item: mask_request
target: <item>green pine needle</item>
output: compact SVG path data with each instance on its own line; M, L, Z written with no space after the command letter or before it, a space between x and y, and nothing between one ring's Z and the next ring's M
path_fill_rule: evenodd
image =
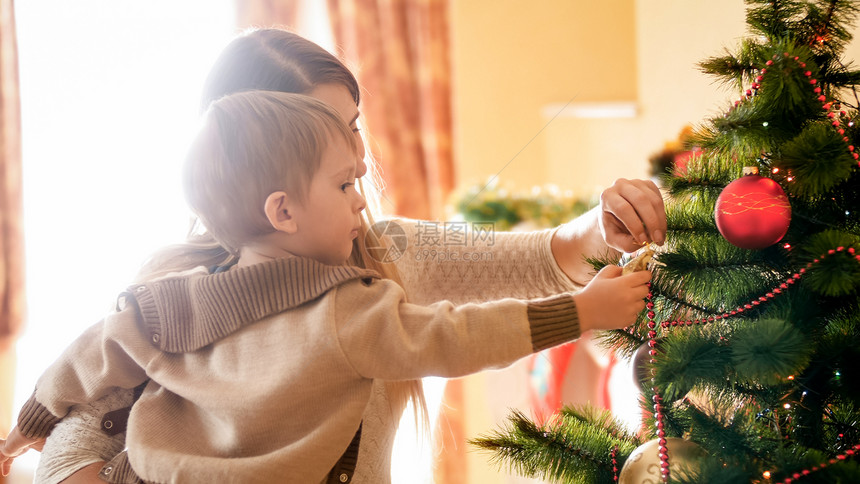
M491 462L500 467L507 467L521 475L572 484L594 484L612 481L612 452L617 446L616 459L621 463L641 442L631 436L605 411L567 409L549 423L540 427L519 411L513 411L505 428L483 437L471 440L471 444L483 450L492 452Z
M773 319L762 319L740 327L729 338L733 362L739 381L751 384L778 385L791 375L799 373L809 361L811 348L805 336L783 320Z
M804 276L803 284L814 292L827 296L839 296L854 293L860 286L860 262L846 250L828 254L828 250L833 250L839 247L855 249L855 254L860 254L860 236L849 234L834 230L827 230L811 236L804 253L808 254L808 260L818 260Z
M816 196L826 193L841 183L846 181L858 164L846 147L841 135L827 122L810 123L797 137L782 145L780 153L774 160L776 165L795 176L790 189L794 194L805 196Z

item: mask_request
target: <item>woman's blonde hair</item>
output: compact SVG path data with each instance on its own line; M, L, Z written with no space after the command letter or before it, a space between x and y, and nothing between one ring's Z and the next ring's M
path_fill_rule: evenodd
M184 170L184 190L188 204L217 242L234 255L243 244L274 231L264 212L265 201L271 193L282 191L302 202L306 200L308 187L314 174L318 171L324 150L334 139L342 139L354 153L357 149L353 133L337 112L321 101L299 94L268 91L246 91L224 97L213 103L204 115L203 124L187 155Z
M348 68L336 57L318 45L294 33L278 29L255 29L246 31L227 45L215 62L204 84L200 110L207 110L210 104L227 95L250 90L262 90L308 94L319 85L336 84L345 87L357 105L360 101L360 90L357 80ZM165 248L152 256L144 265L137 277L138 281L146 281L172 272L190 269L198 266L225 267L235 262L236 256L218 244L198 220L193 220L184 243ZM357 184L367 202L367 209L362 212L362 233L355 240L350 263L377 271L384 277L403 285L394 263L384 263L369 255L364 246L365 237L374 223L373 214L379 211L380 189L382 182L372 157L368 155L365 160L368 166L368 173ZM402 406L412 399L417 426L428 432L429 422L421 380L403 382L386 382L386 389L392 403Z

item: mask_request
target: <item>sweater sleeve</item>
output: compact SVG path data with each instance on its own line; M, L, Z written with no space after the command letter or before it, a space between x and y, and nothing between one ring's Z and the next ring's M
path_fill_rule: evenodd
M397 230L388 229L403 236L390 239L390 243L402 246L402 255L394 261L411 302L423 304L446 300L456 303L482 301L504 298L535 298L581 289L559 267L552 253L550 244L556 229L522 232L496 232L491 224L485 225L462 222L435 222L405 219L394 219Z
M155 351L147 341L142 339L140 330L137 326L134 309L129 308L112 315L89 328L70 345L60 356L38 379L34 393L24 405L18 416L18 426L27 437L37 438L48 436L55 424L65 416L73 405L92 402L119 388L134 388L147 380L146 372L135 359Z
M427 306L406 303L404 290L397 284L387 280L374 280L371 284L355 281L337 287L335 295L335 325L343 353L356 372L363 377L391 380L415 379L427 376L459 377L486 369L506 366L531 353L576 339L580 334L577 310L572 296L566 293L542 299L527 300L505 299L480 304L472 303L456 305L446 300Z

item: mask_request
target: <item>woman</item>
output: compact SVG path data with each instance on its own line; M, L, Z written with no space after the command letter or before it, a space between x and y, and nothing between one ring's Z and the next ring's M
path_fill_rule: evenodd
M373 199L376 194L373 183L362 182L362 192L368 199L364 232L357 240L351 263L373 269L402 284L412 302L423 304L445 299L457 303L506 297L539 297L581 287L592 277L592 270L583 257L632 251L649 242L664 243L666 223L662 199L657 187L650 181L621 179L601 194L599 207L554 230L525 233L500 233L477 239L474 246L445 245L446 263L419 255L428 248L426 238L421 240L422 230L433 223L403 220L384 226L383 234L396 236L397 257L360 257L367 242L376 243L380 230L373 231ZM250 90L269 90L307 94L331 105L354 131L362 155L365 147L358 125L360 95L356 79L338 59L312 42L283 30L269 29L249 32L235 39L222 52L205 83L202 107L229 93ZM103 462L123 448L123 435L97 430L107 421L114 431L122 418L101 417L107 410L114 411L131 403L131 392L118 392L91 406L80 408L56 427L46 444L38 473L40 482L102 482L97 475L109 480L114 469ZM394 432L407 402L411 397L417 409L424 409L420 381L392 384L375 383L371 400L364 413L361 431L343 457L350 462L348 478L357 482L389 482ZM225 266L231 264L230 256L216 245L208 245L205 236L197 236L190 241L198 248L207 247L206 256L188 261L188 265ZM356 166L357 177L372 172L372 160L365 156ZM492 254L478 261L458 256L467 249ZM159 274L142 274L143 280ZM161 252L160 258L174 255Z

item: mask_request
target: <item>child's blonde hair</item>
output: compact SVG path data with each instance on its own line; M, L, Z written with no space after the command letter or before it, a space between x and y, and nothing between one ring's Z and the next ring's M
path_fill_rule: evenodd
M272 192L283 191L302 202L306 200L307 188L318 169L325 148L336 139L344 141L357 156L357 147L353 134L338 113L321 101L299 94L269 91L248 91L226 96L213 103L205 114L202 127L192 145L186 158L184 173L184 189L187 202L206 228L222 246L235 255L241 245L274 231L264 212L265 201Z

